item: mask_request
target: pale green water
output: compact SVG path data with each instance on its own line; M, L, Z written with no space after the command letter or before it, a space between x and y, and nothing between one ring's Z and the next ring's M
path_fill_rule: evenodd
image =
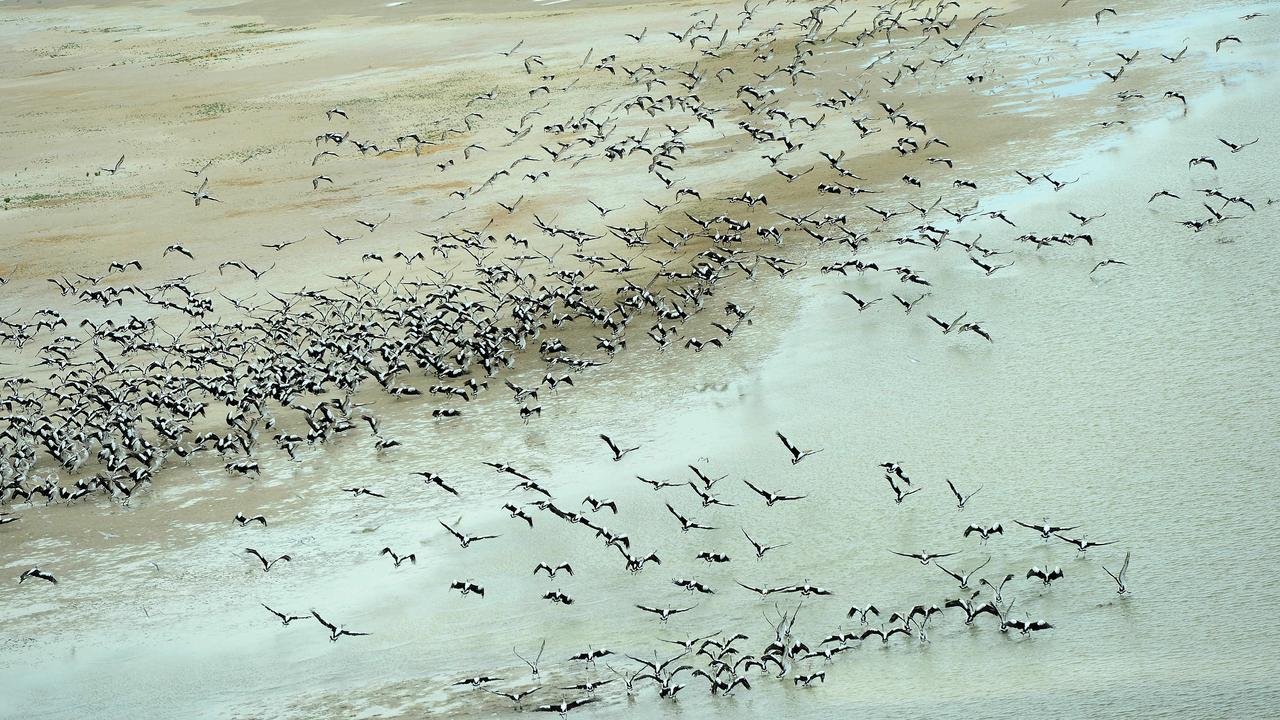
M957 262L958 249L873 248L864 259L919 268L947 293L908 317L883 303L859 316L837 290L873 296L901 288L890 279L810 275L734 286L732 299L758 307L757 320L719 354L636 354L593 374L547 417L524 427L504 405L474 411L466 425L423 426L420 409L388 414L383 424L393 436L422 438L387 461L341 445L290 474L266 475L259 485L295 488L301 499L274 512L270 530L226 532L223 514L187 529L196 542L176 553L148 534L166 509L226 492L227 477L216 470L188 470L194 481L160 488L149 505L130 512L140 520L132 535L103 540L94 529L95 507L68 508L56 521L83 525L84 563L99 579L90 587L63 584L58 625L34 628L23 620L55 600L11 585L0 586L8 624L22 630L0 657L6 717L349 716L389 714L504 715L504 706L473 690L442 689L448 681L486 671L521 687L528 672L509 652L547 637L546 684L570 685L589 675L563 661L589 644L648 655L666 639L741 629L763 644L765 604L733 585L814 582L838 594L806 601L796 632L811 645L838 626L850 604L900 608L957 595L951 580L887 550L963 549L963 569L992 554L985 578L1056 563L1068 576L1048 590L1017 578L1004 593L1056 628L1030 640L964 628L953 616L930 624L930 640L856 649L831 663L826 684L807 691L761 678L752 692L710 701L696 679L675 703L659 702L649 688L631 705L616 692L573 716L944 717L1022 713L1050 717L1266 717L1280 697L1273 669L1279 654L1266 623L1280 608L1275 556L1278 367L1276 205L1198 236L1174 224L1183 215L1144 199L1163 186L1190 197L1208 181L1187 171L1184 159L1210 151L1222 161L1222 185L1257 200L1277 195L1272 137L1238 156L1218 151L1216 136L1248 138L1274 130L1280 85L1268 71L1197 98L1189 115L1147 124L1122 147L1025 149L1019 163L1083 181L1060 194L1038 185L984 201L1037 231L1070 230L1069 208L1109 213L1087 228L1104 240L1097 249L1016 247L996 224L964 223L962 238L982 230L1017 263L989 278ZM606 520L664 561L634 577L588 532L539 516L532 532L498 511L510 484L478 464L503 459L545 481L568 506L586 493L616 498L623 512ZM687 462L730 477L716 488L737 507L703 509L688 491L651 492L631 476L688 480ZM315 624L280 628L256 603L298 611L313 607L373 636L329 644ZM1047 544L1011 522L1046 517L1119 544L1078 557L1063 543ZM686 605L695 601L669 584L671 577L695 577L718 590L664 628L631 604ZM923 316L925 309L945 317L966 309L995 335L995 344L939 334ZM876 463L901 459L924 491L895 507ZM248 538L257 546L296 554L296 562L265 577L235 557ZM422 491L405 473L428 468L459 481L462 504ZM499 531L505 537L461 551L435 524L461 514L469 532ZM30 541L6 566L75 552L73 541ZM767 509L740 484L743 478L809 498ZM1132 597L1118 601L1101 564L1112 566L1130 549ZM723 530L682 536L661 504L665 501ZM959 536L967 522L1000 521L1008 531L984 548ZM792 467L772 434L776 429L822 452ZM541 559L573 562L577 576L553 581L526 576ZM353 501L332 491L354 483L386 489L396 502ZM384 545L418 552L421 564L394 572L375 552ZM793 543L756 563L737 527L770 541ZM614 464L594 434L602 431L643 448ZM489 590L483 601L444 592L449 580L473 576ZM983 490L962 513L955 510L943 478ZM566 609L533 599L558 586L579 600ZM734 562L712 567L692 559L702 549L724 550ZM1108 256L1130 263L1089 276L1094 263ZM246 486L234 506L254 507Z

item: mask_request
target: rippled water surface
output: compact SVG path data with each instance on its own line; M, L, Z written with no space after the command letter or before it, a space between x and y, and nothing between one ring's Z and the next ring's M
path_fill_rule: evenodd
M378 401L384 432L405 446L377 455L367 437L343 438L295 463L272 456L259 480L232 479L216 463L194 462L132 505L86 504L25 513L20 528L0 528L0 570L12 576L33 564L61 567L59 586L0 583L0 716L18 718L507 716L510 703L451 682L480 673L501 677L503 688L533 685L512 647L527 655L547 639L541 683L550 688L613 675L565 660L588 647L667 657L671 640L742 631L762 647L776 606L737 587L814 583L836 594L805 599L794 630L812 646L838 628L861 629L844 614L851 604L899 610L961 594L940 571L889 552L957 551L951 565L994 578L1015 574L1002 594L1054 629L1031 637L997 633L988 618L966 628L952 613L931 621L927 641L868 642L830 662L806 661L827 680L809 689L750 673L753 690L713 699L696 677L674 703L609 687L573 717L965 717L1022 714L1046 717L1267 717L1280 699L1277 645L1266 624L1280 609L1275 572L1280 409L1280 259L1274 129L1280 102L1274 35L1248 51L1260 72L1211 80L1182 116L1174 106L1106 139L1020 139L975 174L991 179L982 204L1018 220L1017 232L988 217L964 221L954 232L966 240L981 232L1015 264L986 278L959 251L874 243L859 256L885 267L908 264L932 280L938 297L906 317L887 294L905 289L887 274L733 278L720 296L758 309L723 350L627 353L562 390L544 417L524 425L497 391L468 406L465 422L435 423L421 402ZM616 499L620 512L602 520L663 561L635 576L589 531L536 512L532 530L499 507L537 499L480 462L507 461L549 487L565 508L588 494ZM1220 183L1255 200L1259 208L1242 221L1197 234L1180 227L1200 189ZM1125 44L1168 47L1192 30L1250 10L1226 4L1188 15L1183 26L1150 22ZM1057 99L1092 93L1096 78L1071 78L1009 89L1009 102L1052 115ZM1098 244L1035 248L1011 240L1022 229L1080 231L1068 210L1106 215L1088 225ZM704 508L687 489L653 491L634 476L685 482L691 463L724 480L715 489L732 506ZM330 643L314 621L280 627L259 603L303 614L311 608L369 635ZM1013 524L1047 519L1107 545L1082 554ZM900 460L922 491L897 505L877 464ZM996 341L939 333L924 313L982 321ZM1081 181L1060 192L1010 179L1009 164ZM241 552L246 545L294 559L265 575ZM424 486L410 472L438 471L460 490L458 499ZM1114 570L1131 551L1130 596L1120 597L1102 565ZM1049 588L1021 576L1032 566L1060 565L1066 577ZM767 508L741 481L806 498ZM1002 523L1006 532L984 544L960 534L968 523ZM439 524L502 537L461 549ZM792 466L774 432L821 452ZM780 250L818 267L840 251L789 246ZM639 449L615 463L596 436L601 431ZM718 529L681 533L665 503ZM234 528L227 520L238 511L267 513L270 527ZM1187 170L1186 159L1210 152L1220 160L1217 176ZM633 605L690 606L664 625ZM529 574L543 560L573 563L573 577ZM673 577L697 578L716 592L693 597L669 583ZM456 579L473 579L487 588L483 599L445 591ZM740 530L780 547L757 562ZM417 553L417 564L394 569L378 549ZM947 480L978 493L961 512L947 490ZM1263 141L1236 155L1217 144L1218 136ZM840 291L886 300L859 314ZM1145 202L1160 187L1183 195L1183 205ZM338 488L368 485L388 498L351 498ZM554 588L577 599L564 608L537 599ZM693 558L701 550L724 552L733 561L713 566ZM1089 273L1107 257L1128 263ZM538 702L576 694L547 689Z

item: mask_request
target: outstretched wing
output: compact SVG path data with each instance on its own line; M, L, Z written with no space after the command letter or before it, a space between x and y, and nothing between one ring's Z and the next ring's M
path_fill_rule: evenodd
M964 578L960 575L948 569L936 562L933 564L938 567L942 571L956 580L960 582L964 582Z
M799 454L797 448L789 442L789 441L780 431L776 431L776 435L781 441L789 452L794 456Z
M258 551L252 548L245 548L245 552L254 556L258 559L263 566L265 570L265 568L269 567L269 564L265 557Z

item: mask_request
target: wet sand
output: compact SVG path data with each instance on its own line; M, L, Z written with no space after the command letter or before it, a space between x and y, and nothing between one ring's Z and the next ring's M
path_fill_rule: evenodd
M874 295L896 289L888 280L816 272L847 253L789 238L783 250L809 266L787 279L733 277L716 295L757 309L720 353L658 352L640 343L545 402L545 416L524 425L506 397L482 396L459 423L431 422L428 403L377 401L386 433L409 443L379 457L362 437L307 452L299 465L271 455L260 480L229 479L216 461L178 467L126 507L105 502L23 510L21 523L5 526L0 566L12 575L37 562L64 577L55 589L3 584L6 646L0 670L13 717L313 717L492 716L507 713L507 702L447 683L478 672L528 679L509 649L550 636L545 685L582 680L564 658L590 644L656 649L657 640L756 624L769 605L734 592L734 578L767 584L813 580L838 590L801 613L802 635L827 634L851 603L896 607L937 590L935 573L886 552L932 544L965 523L1061 517L1134 552L1134 597L1120 602L1098 565L1116 561L1106 547L1079 559L1024 532L992 541L1009 570L1060 562L1069 580L1044 593L1024 584L1018 595L1059 630L1028 643L940 624L927 645L862 649L830 665L828 683L809 691L763 681L749 695L709 700L701 688L672 704L609 693L574 716L766 715L965 716L1009 706L1060 717L1264 716L1280 692L1269 671L1275 645L1250 625L1278 607L1265 567L1276 445L1274 206L1195 235L1176 224L1185 214L1145 202L1161 186L1185 194L1215 183L1262 201L1276 195L1272 139L1233 156L1215 138L1264 136L1276 109L1274 18L1254 19L1246 45L1215 55L1211 41L1251 8L1226 4L1093 23L1090 11L1010 10L1007 29L949 73L989 72L982 90L936 76L892 94L953 145L945 153L980 186L983 208L1001 208L1026 231L1072 231L1067 209L1108 213L1090 226L1098 246L1032 250L992 219L965 220L956 230L966 240L979 232L1013 253L1014 267L988 278L957 265L954 255L878 241L858 257L921 269L936 284L933 313L967 310L998 335L991 345L941 335L922 317L883 305L859 315L837 291ZM5 312L47 304L101 318L95 309L67 305L42 279L139 256L147 267L128 281L155 282L187 272L184 259L157 255L179 239L198 256L282 264L260 284L232 273L209 285L232 297L315 286L327 276L362 271L361 252L393 253L453 206L438 196L483 178L509 159L495 148L473 166L437 175L429 157L340 158L342 187L312 192L309 136L327 129L322 110L341 104L365 135L384 137L456 112L469 96L509 81L514 63L490 57L494 49L537 36L544 58L580 58L592 44L568 22L591 22L604 35L684 23L693 6L658 4L595 12L571 2L554 18L529 8L494 19L395 18L333 6L342 23L248 2L214 13L115 5L73 10L2 8L14 113L3 154L5 195L24 199L3 214ZM665 561L637 578L620 571L615 556L542 520L529 533L497 508L513 495L480 460L506 460L554 486L557 496L610 495L625 509L615 522ZM659 498L631 476L686 479L686 463L814 497L815 503L765 510L756 503L695 513L726 529L694 543L676 534ZM688 181L721 196L764 185L775 207L800 193L709 128L691 130ZM886 193L870 204L928 203L949 173L886 149L897 135L889 130L850 145L849 165ZM591 215L576 197L629 206L645 168L586 162L573 177L525 191L530 208L586 224ZM1181 65L1136 65L1125 78L1149 97L1117 107L1110 82L1080 68L1122 48L1153 56L1196 36L1196 52ZM317 628L278 627L257 603L327 611L373 636L329 645ZM665 581L692 575L718 588L667 629L629 612L631 603L683 604L688 598ZM349 252L333 253L317 226L392 212L392 221ZM223 205L196 209L177 191L183 170L211 158ZM875 464L901 458L928 489L915 504L894 507ZM461 550L435 524L462 515L468 531L520 535L522 552L498 543ZM298 558L265 576L237 555L247 541ZM426 468L459 481L462 503L425 492L407 473ZM825 451L792 469L771 435L776 428ZM793 545L756 567L736 527ZM553 107L579 106L613 86L586 73ZM526 577L537 559L571 559L578 575L562 582ZM1082 180L1059 193L1019 181L1010 166ZM475 135L433 152L457 157L466 142L501 143L511 112ZM490 593L482 602L443 592L450 579L482 576ZM615 465L594 435L601 430L643 447ZM962 514L950 506L943 479L984 489ZM393 572L375 550L385 545L418 551L419 564ZM722 569L693 561L692 544L743 556ZM547 607L528 598L559 585L580 599L572 608ZM235 511L270 511L268 530L232 528ZM383 487L394 503L340 496L337 486ZM1185 159L1208 152L1222 161L1217 175L1189 173ZM463 214L477 228L516 185ZM130 171L107 180L91 171L125 151ZM309 243L284 256L256 245L305 235ZM1168 86L1193 98L1186 116L1154 91ZM299 25L268 33L232 28L247 21ZM1106 256L1130 262L1115 274L1088 274ZM873 51L850 52L848 89ZM918 191L893 183L905 172L930 183ZM581 346L592 328L551 332ZM966 567L981 561L984 549L964 544ZM643 206L620 212L619 224L639 223ZM816 149L831 141L834 125L808 139ZM1119 116L1129 125L1103 129L1088 123ZM149 57L113 73L111 61ZM710 334L703 317L688 332Z

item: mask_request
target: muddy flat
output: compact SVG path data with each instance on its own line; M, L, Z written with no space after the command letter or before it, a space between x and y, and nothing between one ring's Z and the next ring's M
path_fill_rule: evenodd
M945 2L616 2L609 0L101 2L0 2L0 400L0 718L333 718L512 717L524 711L579 717L1266 717L1280 698L1274 642L1257 624L1280 607L1269 567L1275 552L1280 263L1276 120L1280 105L1280 14L1264 3Z

